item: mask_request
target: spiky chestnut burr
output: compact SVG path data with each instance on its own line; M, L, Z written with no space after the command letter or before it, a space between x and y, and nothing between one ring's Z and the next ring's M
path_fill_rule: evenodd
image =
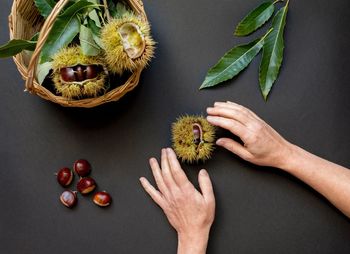
M174 150L177 155L183 162L192 163L200 161L205 161L211 157L212 152L214 149L215 129L204 117L200 116L190 116L186 115L177 119L177 120L172 126L172 136L173 146Z
M83 54L81 48L77 46L72 46L61 49L53 58L53 71L52 78L57 93L69 99L77 99L89 97L96 97L104 93L107 89L105 84L106 82L108 73L103 60L102 56L87 56Z
M155 43L150 34L150 26L147 21L143 21L138 17L132 13L128 13L119 18L113 19L101 29L101 39L105 52L105 59L109 70L114 73L121 74L125 71L133 71L139 68L144 68L150 61L154 54L154 47Z

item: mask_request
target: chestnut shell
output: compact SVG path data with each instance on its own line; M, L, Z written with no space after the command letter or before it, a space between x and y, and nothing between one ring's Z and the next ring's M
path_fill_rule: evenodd
M105 191L103 191L95 194L93 198L93 202L97 205L101 207L104 207L109 206L112 200L110 194Z
M67 190L63 192L60 197L60 200L62 204L69 208L71 208L75 206L77 202L77 197L76 192L70 191L71 190Z
M67 168L63 168L59 170L57 174L57 180L60 185L64 187L66 187L70 185L74 177L74 175L71 169Z
M93 191L96 187L96 183L94 179L90 177L83 177L85 178L81 178L77 184L77 189L80 193L84 195L89 193Z
M84 177L90 174L91 170L91 166L89 162L86 160L84 159L80 159L76 161L75 162L73 166L74 170L79 176Z

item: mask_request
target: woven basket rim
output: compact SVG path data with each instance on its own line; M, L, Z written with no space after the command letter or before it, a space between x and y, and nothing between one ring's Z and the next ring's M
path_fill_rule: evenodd
M23 52L13 57L15 63L19 72L26 83L25 91L45 99L66 107L77 107L90 108L98 106L108 102L117 101L127 93L133 90L138 85L143 68L140 68L133 72L125 83L113 89L98 97L75 100L71 100L55 94L43 86L39 84L36 78L36 68L41 48L44 44L52 26L56 18L65 5L70 0L59 0L52 12L41 26L40 31L40 35L38 40L37 47L34 52L28 65L25 64ZM17 18L18 16L18 7L20 2L26 0L14 0L10 14L8 19L9 23L10 39L15 39L17 32L17 28L22 25L20 24L21 20ZM148 22L142 0L127 0L127 2L132 9L143 21Z

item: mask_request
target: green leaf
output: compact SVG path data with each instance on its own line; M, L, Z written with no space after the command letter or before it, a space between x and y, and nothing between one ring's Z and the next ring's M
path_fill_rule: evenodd
M41 59L40 63L48 62L57 51L71 43L75 37L79 32L81 23L78 17L78 14L83 14L91 8L96 7L96 4L89 2L85 0L80 0L69 7L65 10L63 14L59 15L55 23L42 50Z
M99 19L99 17L97 13L97 10L93 10L89 13L89 17L92 21L93 20L97 27L102 28L102 25Z
M120 18L126 15L130 12L127 7L127 6L122 3L118 2L115 8L116 10L115 16L113 17L118 18Z
M216 85L222 82L232 78L248 66L253 59L260 51L263 46L263 42L266 37L271 31L271 29L265 36L248 44L242 45L235 47L226 53L219 61L216 65L209 70L202 85L201 85L200 89L211 87Z
M268 95L276 79L277 79L282 62L283 58L284 42L283 36L284 32L284 28L286 23L286 18L288 10L288 5L289 1L287 1L286 6L280 9L277 13L273 19L272 24L273 31L266 37L263 48L263 52L262 59L260 64L259 77L260 88L263 96L266 101L268 96Z
M83 25L81 25L80 30L80 36L79 36L81 48L84 55L92 56L96 56L97 55L100 53L100 47L95 43L92 32L89 28Z
M38 65L37 70L37 78L39 82L39 84L42 84L52 68L52 62L45 62L47 63L40 64Z
M38 32L35 34L34 34L30 40L31 41L37 41L39 37L40 33Z
M101 28L97 26L93 20L89 19L88 20L88 24L87 24L90 29L92 33L93 38L96 44L102 49L103 47L100 37L100 34Z
M34 1L41 15L45 18L47 18L52 11L52 10L56 4L57 3L53 0L36 0Z
M28 50L31 51L35 50L36 44L37 43L36 41L32 41L24 40L14 39L5 44L1 46L0 47L0 58L2 58L11 57L16 55L24 50Z
M237 26L234 34L237 36L245 36L250 34L259 28L269 20L274 12L274 4L272 1L268 1L263 3L256 8L247 15Z

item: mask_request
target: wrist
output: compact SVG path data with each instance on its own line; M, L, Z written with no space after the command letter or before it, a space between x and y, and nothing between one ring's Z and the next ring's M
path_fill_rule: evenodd
M278 168L279 168L289 173L293 173L291 171L295 168L297 167L297 162L298 164L301 160L301 158L305 151L301 148L293 144L289 143L288 143L283 157L278 166Z
M204 230L200 232L196 232L195 234L187 233L179 233L178 236L178 254L205 254L208 242L209 236L209 230Z

